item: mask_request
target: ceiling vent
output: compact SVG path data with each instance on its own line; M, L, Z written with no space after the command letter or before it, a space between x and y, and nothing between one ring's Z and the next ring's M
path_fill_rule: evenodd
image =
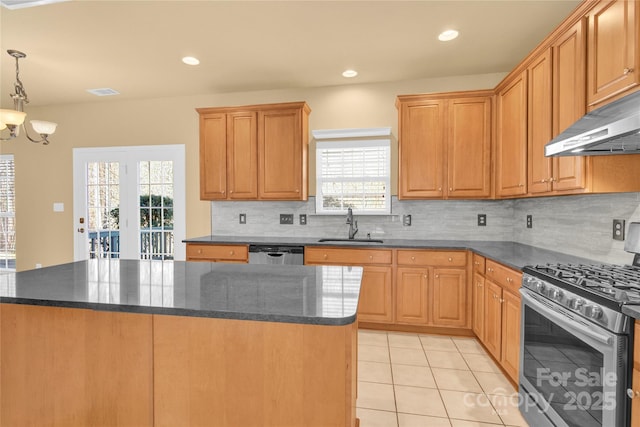
M56 3L70 1L68 0L0 0L0 5L8 9L12 10L39 6Z
M109 88L99 88L95 89L88 89L87 92L97 96L107 96L117 95L121 94L117 91L113 89Z

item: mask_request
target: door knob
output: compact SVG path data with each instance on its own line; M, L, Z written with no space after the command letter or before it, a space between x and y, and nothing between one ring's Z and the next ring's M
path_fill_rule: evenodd
M79 228L76 230L80 233L84 233L85 229L83 228Z

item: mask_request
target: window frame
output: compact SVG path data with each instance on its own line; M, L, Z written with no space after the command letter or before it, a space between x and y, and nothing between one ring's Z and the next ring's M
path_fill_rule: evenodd
M325 210L323 207L323 201L322 184L326 181L322 177L322 159L321 150L328 148L353 148L382 147L386 148L386 153L387 159L385 167L385 176L374 181L384 181L385 185L384 199L385 203L384 209L354 209L354 213L361 215L391 215L391 139L387 137L384 138L368 139L360 139L356 140L339 138L330 140L317 140L315 149L316 161L316 215L347 215L347 209L335 210ZM344 182L367 182L366 180L344 179Z

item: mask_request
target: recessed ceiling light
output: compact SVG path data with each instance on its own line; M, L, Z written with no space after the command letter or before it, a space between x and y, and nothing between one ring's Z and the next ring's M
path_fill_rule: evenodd
M358 72L354 70L349 69L347 70L346 70L342 73L343 77L350 78L354 77L358 75Z
M188 65L199 65L200 61L197 58L188 56L182 58L182 62Z
M441 41L449 41L454 39L458 37L459 33L455 30L446 30L439 34L438 39Z

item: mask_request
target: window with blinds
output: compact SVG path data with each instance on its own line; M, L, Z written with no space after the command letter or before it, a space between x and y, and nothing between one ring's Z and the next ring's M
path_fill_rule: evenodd
M391 205L390 196L390 140L354 141L319 141L316 146L316 213L323 214L345 214L348 208L352 208L358 214L389 214Z
M14 160L13 155L0 155L0 269L14 270L16 265L15 238L15 179Z

